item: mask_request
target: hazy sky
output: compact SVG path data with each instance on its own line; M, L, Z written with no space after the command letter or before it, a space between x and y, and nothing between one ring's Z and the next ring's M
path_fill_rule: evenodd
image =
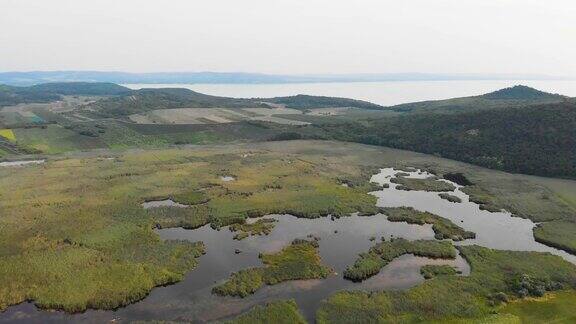
M576 0L570 0L230 0L0 0L0 71L33 70L115 70L139 72L170 71L235 71L277 73L378 73L401 72L490 73L533 73L576 76Z

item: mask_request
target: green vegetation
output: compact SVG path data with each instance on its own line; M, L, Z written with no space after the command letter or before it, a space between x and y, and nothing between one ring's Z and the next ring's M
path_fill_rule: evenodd
M293 213L305 217L317 217L330 214L345 216L357 211L376 213L375 198L367 193L371 188L363 168L340 161L308 161L305 155L293 155L237 146L203 149L185 149L134 151L101 156L96 153L82 153L75 156L54 158L42 165L19 168L0 168L0 303L0 309L31 299L44 308L60 308L69 311L81 311L87 308L114 308L143 298L153 287L178 281L196 264L195 258L202 253L202 245L183 242L162 242L153 231L155 224L161 227L180 226L193 228L208 223L216 227L243 222L249 216L272 213ZM263 256L263 262L268 265L266 284L288 279L293 275L307 277L327 274L325 268L311 265L305 273L294 272L289 266L301 268L302 255L293 249L303 249L310 261L317 255L315 249L307 250L302 243L276 258L298 256L298 262L281 262L273 256ZM198 203L187 208L157 208L145 209L139 204L153 197L170 197L183 202ZM366 186L343 187L337 179L342 176L353 178L365 176ZM236 181L224 182L219 178L223 173L237 176Z
M480 322L494 318L493 312L499 311L497 306L504 299L522 298L527 294L538 294L543 291L553 291L565 288L576 288L576 267L556 256L544 253L505 251L492 250L477 246L459 246L458 248L463 256L470 264L472 270L470 276L438 276L406 291L396 291L372 293L366 292L343 292L335 294L323 303L317 313L317 323L371 323L394 322ZM564 316L574 314L564 308ZM528 284L536 289L525 289L524 284ZM510 316L502 315L497 318L510 318Z
M287 108L302 109L324 108L345 107L358 108L370 110L380 110L385 108L383 106L364 101L344 98L319 96L299 95L286 97L279 97L267 99L260 99L264 102L269 102L283 105Z
M300 132L319 137L406 149L419 152L433 154L494 169L518 173L557 177L576 177L576 167L573 162L573 158L576 154L576 103L568 101L535 106L515 107L477 111L469 111L453 114L424 113L420 114L405 114L400 116L345 123L321 124L304 127Z
M535 240L541 243L561 249L576 255L576 223L568 221L553 221L551 222L542 223L536 226L534 230L534 236Z
M516 107L552 103L556 103L564 101L566 97L560 95L543 92L526 86L513 86L515 87L501 89L494 92L478 96L448 99L446 100L430 101L402 104L390 108L400 112L413 112L424 113L428 112L441 113L450 113L465 112L489 109Z
M422 267L421 266L420 272L425 279L431 279L438 276L455 275L459 272L453 267L448 265L426 265Z
M230 225L229 229L233 232L238 232L234 237L234 239L241 240L247 237L255 235L267 235L271 233L275 226L274 224L277 220L269 218L264 218L252 223L245 222L243 223L238 223Z
M348 267L344 272L344 278L354 281L362 281L377 274L380 270L394 259L405 254L413 254L419 256L434 258L447 258L452 259L456 257L456 251L450 242L446 241L428 241L424 240L410 241L400 238L379 243L374 246L366 253L361 254L352 266Z
M331 273L330 269L321 264L321 260L317 250L318 244L316 241L294 240L292 244L275 254L261 254L260 257L265 266L261 268L253 268L240 271L232 274L230 279L224 283L213 288L213 293L220 295L224 295L245 297L253 293L265 284L272 285L291 280L326 278Z
M225 323L230 324L267 324L271 323L278 324L306 324L306 322L299 310L294 300L281 300L268 303L262 306L255 306L249 311Z
M70 311L81 311L87 308L114 308L143 298L153 287L179 281L195 264L195 258L203 252L201 245L184 242L162 242L153 231L154 227L182 226L192 228L209 223L216 227L243 222L249 216L273 213L292 213L304 217L317 217L330 214L345 216L357 211L376 213L375 198L369 194L368 177L360 167L345 163L309 162L305 156L271 152L267 150L221 147L202 150L183 149L136 151L112 154L113 159L102 158L96 153L84 153L76 157L59 157L41 165L22 168L0 168L0 304L0 309L27 300L33 300L45 308L60 308ZM316 260L317 252L306 243L288 249L288 253L277 256L262 256L267 268L265 282L270 284L296 277L320 277L328 273L324 267L312 264L302 269L300 262ZM153 197L171 197L178 201L195 204L187 208L168 207L145 209L139 204ZM366 176L366 186L342 187L337 178L343 176L353 178ZM223 174L235 174L236 181L224 182L219 178ZM297 267L303 272L293 271L291 266Z
M560 291L562 292L548 293L545 297L516 301L507 304L497 311L502 314L509 314L515 316L522 323L572 323L576 322L576 314L574 311L574 305L576 305L576 292L572 291Z
M97 96L109 96L125 94L132 91L128 88L119 85L114 83L98 82L56 82L52 83L47 83L37 84L28 88L32 91L54 93L62 95L74 95Z
M444 191L452 191L456 189L452 184L442 181L440 181L434 177L423 179L408 178L401 175L397 175L396 177L391 179L391 182L399 185L395 188L401 190L432 191L440 192Z
M460 203L462 202L461 198L457 197L457 196L446 193L440 193L439 196L441 198L449 201L455 203Z
M60 96L54 93L43 91L37 91L29 88L23 87L18 87L3 85L0 84L0 107L7 106L17 105L22 103L45 102L55 101L60 99Z
M449 220L434 214L427 212L418 211L410 207L398 207L396 208L381 208L382 213L388 216L388 220L394 222L406 222L412 224L417 224L421 225L426 224L432 224L436 239L451 239L455 241L459 241L467 239L471 239L475 238L475 233L468 231L466 231Z

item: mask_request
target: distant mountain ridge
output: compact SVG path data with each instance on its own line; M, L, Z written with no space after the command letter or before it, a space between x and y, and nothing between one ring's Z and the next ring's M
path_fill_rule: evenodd
M386 73L364 74L313 74L291 75L253 73L219 72L166 72L144 73L112 72L100 71L33 71L29 72L0 72L0 83L15 85L31 85L50 82L110 82L120 84L140 83L145 84L182 84L187 83L192 84L196 83L213 84L265 84L339 82L370 82L393 81L427 81L450 80L550 80L567 79L563 77L529 74L459 74L437 73Z

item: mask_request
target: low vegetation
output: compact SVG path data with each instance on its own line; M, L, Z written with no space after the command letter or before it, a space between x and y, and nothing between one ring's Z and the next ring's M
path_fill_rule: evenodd
M547 222L537 225L534 230L534 236L535 240L541 243L561 249L576 255L576 223L568 221L553 221L551 222Z
M97 153L85 153L75 156L52 158L47 163L19 168L0 168L0 305L0 309L31 299L42 307L77 312L88 308L111 309L142 299L153 287L179 281L196 263L196 259L203 251L202 245L185 242L161 242L153 228L178 226L193 228L209 223L215 227L244 222L247 217L275 213L291 213L304 217L318 217L331 214L345 216L357 211L377 213L374 196L367 194L371 188L366 177L366 186L342 187L337 178L343 176L355 177L366 176L362 168L340 161L307 161L306 156L272 152L265 150L223 147L207 149L140 150L101 156ZM171 197L181 202L194 203L187 208L164 207L145 209L140 204L152 197ZM289 275L295 273L304 277L326 273L325 269L311 266L310 273L282 272L268 272L266 283L290 279ZM236 181L224 182L219 177L223 174L235 174ZM262 260L272 268L276 258L265 256ZM316 256L315 250L304 249Z
M513 317L519 323L572 323L576 322L576 314L574 311L574 305L576 305L576 292L572 291L559 291L561 292L547 293L544 297L525 299L527 300L516 301L506 304L497 311L501 314L505 314Z
M236 232L234 239L241 240L250 236L257 235L267 235L271 233L275 226L276 219L268 218L263 218L251 223L246 222L233 224L229 227L230 231Z
M459 272L453 267L448 265L426 265L422 267L421 266L420 272L425 279L431 279L438 276L455 275Z
M262 306L259 305L254 307L247 312L229 321L224 322L227 324L267 324L271 323L280 324L305 324L307 323L298 308L294 300L280 300L278 301L270 302Z
M419 256L434 258L445 258L452 259L456 257L456 251L450 242L446 241L428 241L424 240L410 241L400 238L375 244L367 253L362 253L352 266L348 267L344 272L344 278L354 281L362 281L377 274L382 268L396 258L405 254L413 254Z
M318 323L367 323L390 322L479 322L494 317L493 313L498 312L502 301L520 299L530 295L538 296L543 292L576 288L576 267L560 258L549 254L532 252L498 251L476 246L459 246L460 253L470 264L472 270L470 276L438 276L406 291L394 291L373 293L365 292L341 292L332 296L321 305L316 318ZM563 316L574 316L566 307L570 303L565 303Z
M410 207L389 207L387 208L380 208L382 213L388 216L388 220L394 222L406 222L412 224L417 224L421 225L426 224L432 224L436 239L451 239L455 241L459 241L467 239L471 239L475 238L475 233L468 231L466 231L449 220L434 214L427 212L418 211Z
M227 295L232 296L245 297L253 293L264 285L272 285L291 280L312 279L326 278L331 272L329 268L321 264L321 260L317 250L318 245L317 241L295 240L292 244L275 254L261 254L260 257L265 267L246 269L232 274L230 279L224 283L213 288L213 293L220 295Z
M439 196L441 198L448 201L455 203L461 203L462 201L462 199L454 195L453 195L446 193L440 193Z
M434 177L423 179L409 178L401 175L397 175L396 177L391 179L391 182L399 185L395 188L399 190L404 190L411 191L409 190L422 191L432 191L437 192L452 191L456 189L453 185L447 182L441 181Z

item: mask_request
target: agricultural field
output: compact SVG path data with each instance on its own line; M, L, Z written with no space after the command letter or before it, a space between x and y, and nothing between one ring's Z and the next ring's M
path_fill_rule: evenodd
M5 138L6 139L11 141L15 141L16 139L16 137L13 131L14 130L8 129L0 129L0 136Z
M130 121L140 124L213 124L230 123L242 121L256 120L291 125L302 125L309 124L276 116L280 115L303 114L300 110L284 108L239 108L235 109L231 108L175 108L173 109L164 109L154 110L141 114L134 114L129 116Z

